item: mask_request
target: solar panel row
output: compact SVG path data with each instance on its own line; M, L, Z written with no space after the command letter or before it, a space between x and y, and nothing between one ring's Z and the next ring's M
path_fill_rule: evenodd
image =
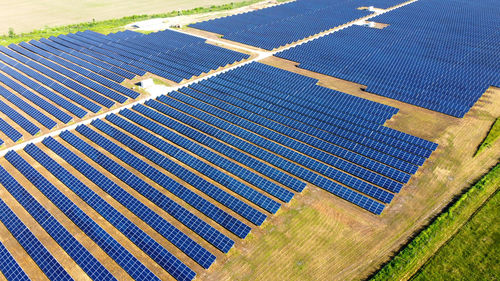
M70 132L63 132L60 136L66 141L95 162L126 183L142 195L169 213L178 213L179 215L185 215L184 208L170 199L162 193L120 165L101 154L96 152L97 150ZM236 235L241 238L246 237L250 231L250 227L239 221L223 210L219 208L207 200L171 179L167 177L162 176L164 188L177 196L187 203L194 207L199 211ZM193 217L187 217L189 220Z
M384 121L397 113L397 109L319 87L316 80L258 63L252 63L133 107L77 127L74 132L64 131L59 136L60 140L50 137L44 139L40 145L28 144L22 153L8 152L5 158L18 171L112 259L133 278L158 280L158 276L116 238L118 232L177 280L192 280L196 273L179 255L184 255L204 268L209 268L217 259L208 246L227 253L235 243L231 236L245 238L252 228L243 219L259 227L269 215L279 210L282 202L289 202L296 192L301 192L308 182L378 215L419 166L407 161L412 153L405 151L406 158L387 155L381 148L411 147L427 156L435 147L432 143L390 130L380 130ZM98 279L111 279L109 271L56 219L42 219L54 216L42 207L9 172L0 170L0 183L60 245L91 278ZM325 102L321 105L328 113L315 117L313 107L305 108L305 98L303 94L321 96ZM328 131L303 122L303 116L329 124L339 122ZM361 136L348 141L354 146L347 146L343 136L335 136L335 144L326 136L338 134L337 130ZM356 142L367 139L376 144L370 149ZM359 109L351 112L338 110L339 104ZM150 236L151 230L166 239L161 244L156 236ZM67 192L82 199L82 203L76 203ZM141 220L140 224L130 219L131 214ZM104 225L96 217L102 218L108 224ZM125 208L120 210L114 202ZM376 139L384 137L385 143ZM383 163L376 159L388 160ZM133 35L122 34L115 37Z
M292 177L273 167L266 164L265 161L260 161L234 148L215 138L197 131L165 115L160 114L142 105L137 105L132 108L152 119L152 121L130 110L122 110L120 114L139 125L147 128L156 134L160 135L167 139L167 128L171 128L175 130L174 132L182 138L187 141L191 139L212 149L220 154L228 156L238 162L245 165L287 187L295 191L300 192L305 188L305 183ZM195 142L192 143L194 147Z
M298 62L301 68L366 85L366 91L457 117L463 117L489 87L500 85L500 63L498 59L500 53L498 29L500 25L498 4L495 0L473 1L454 0L450 1L425 0L415 2L393 11L373 18L373 20L389 25L382 29L354 26L279 53L278 57Z
M307 114L316 112L297 107L296 103L301 102L300 94L295 93L321 91L322 87L314 85L313 81L291 82L289 87L278 85L287 83L286 71L256 63L252 63L235 70L183 88L157 99L160 103L147 100L146 105L222 140L232 140L230 144L253 154L264 155L268 151L289 160L300 168L310 170L303 173L302 178L313 170L312 176L321 175L385 203L389 203L394 196L391 192L398 192L416 170L418 166L399 159L396 166L391 160L384 164L363 154L364 148L355 141L365 141L369 138L375 149L385 146L389 151L399 146L400 152L405 148L404 154L411 156L411 152L420 154L419 158L427 157L436 148L435 144L390 131L381 131L375 125L368 128L362 123L354 124L344 119L347 113L338 112L330 118L321 117L322 122L328 123L334 118L350 126L350 133L356 132L364 137L351 139L358 149L342 148L323 139L314 137L314 132L323 128L310 128L307 134L292 130L275 117L279 114L287 116L289 111L295 120ZM376 106L380 109L368 111L373 115L390 117L398 110L385 106ZM142 106L135 106L134 109L158 121L162 118ZM362 98L343 99L343 105L362 103ZM260 115L271 108L277 111L265 116ZM334 134L343 129L338 127L327 131ZM245 83L242 79L251 79L252 83ZM232 88L224 87L230 80ZM365 103L362 107L369 108L369 103ZM222 131L227 131L231 135L225 135ZM384 151L380 151L377 155L383 155ZM267 95L270 88L273 94ZM267 162L274 163L271 157ZM238 72L245 75L238 76Z
M40 241L39 239L35 237L29 229L3 200L0 198L0 220L25 250L32 258L49 279L54 280L73 280L68 273L64 270L60 264L51 254Z
M124 269L134 278L143 280L147 279L156 280L160 280L153 273L125 248L99 225L94 220L50 182L17 153L13 151L9 151L4 157L25 177L37 188L90 238L97 244ZM47 274L52 274L52 270L59 274L65 273L63 269L55 270L49 268L49 273L45 272ZM50 266L56 262L48 263L40 260L39 266ZM149 245L151 238L147 238L143 239L144 246ZM127 235L132 239L140 239L145 237ZM37 253L32 254L28 252L33 259L37 259ZM158 249L150 248L150 252ZM50 278L59 280L65 278Z
M353 149L349 145L345 145L341 140L331 143L324 140L329 138L321 137L321 132L314 128L277 114L276 112L245 102L245 91L240 91L217 86L211 88L205 87L202 92L226 103L225 107L230 107L239 114L247 119L259 124L266 123L268 127L276 131L298 139L309 144L313 144L319 148L332 154L343 157L355 163L363 165L364 164L374 166L374 171L390 177L401 182L406 182L408 175L395 169L391 169L385 165L379 164L364 157L358 156L354 153L350 152L347 148ZM389 163L389 165L408 173L413 173L418 167L402 160L386 157L388 160L374 158L380 161ZM199 96L201 93L189 89L183 88L179 91ZM201 82L208 84L209 80ZM192 88L197 89L194 85ZM239 109L244 107L245 110Z
M0 201L0 220L50 279L71 279L73 271L68 271L37 237L39 233L32 234L11 208L19 203L91 279L115 279L94 249L81 242L80 238L86 236L135 280L159 280L164 271L178 280L192 280L201 268L209 268L216 260L215 249L227 254L238 238L246 238L253 227L260 225L308 184L321 188L374 214L380 214L436 148L436 144L384 126L385 122L398 112L396 108L318 86L318 80L259 63L251 63L113 114L53 137L45 138L40 145L29 144L20 153L11 151L6 154L6 170L0 165L0 184L17 202ZM126 31L106 35L88 31L0 47L0 98L0 112L14 121L15 125L0 119L0 130L12 140L22 139L18 127L34 135L40 131L39 124L49 129L83 116L137 98L139 94L119 84L123 81L148 72L178 83L250 56L206 43L204 39L169 30L148 34ZM271 8L197 24L193 26L223 34L225 38L268 49L279 47L332 28L372 13L357 7L372 5L383 8L397 4L395 0L367 0L361 3L352 1L299 0ZM13 258L0 243L1 269L5 276L25 276ZM36 199L42 198L65 215L76 228L68 228L69 221L53 214Z
M203 39L173 31L168 30L147 35L130 31L107 35L88 31L20 43L18 45L12 44L7 47L0 46L0 80L6 87L0 86L0 95L10 103L0 103L0 111L31 136L41 131L37 123L49 130L57 126L59 121L66 124L73 120L73 116L83 118L90 112L97 113L104 108L109 108L139 97L139 93L120 85L126 79L132 79L138 75L143 75L147 72L178 82L247 58L249 55L225 49L205 43ZM14 141L22 139L23 132L11 133L19 129L10 125L10 120L5 119L1 127L4 134ZM10 110L12 105L31 117L27 118Z
M185 181L189 183L198 189L210 195L210 196L239 214L256 225L261 225L266 218L266 215L247 204L236 197L213 185L192 173L187 173L189 170L183 170L186 176L174 172L182 167L178 166L173 166L169 163L167 158L163 158L160 162L156 162L162 164L162 168L170 168L174 174L178 175ZM167 182L171 179L154 167L143 161L129 152L94 131L88 127L84 126L78 126L77 131L105 149L138 171L165 188L171 188L171 186L167 186ZM155 152L149 149L150 154ZM146 153L149 151L141 151L141 153ZM129 137L128 141L133 141ZM140 147L144 149L147 147Z
M197 155L209 161L212 165L216 165L258 187L279 199L285 202L289 202L293 198L293 193L266 179L240 166L184 137L174 133L147 119L127 109L123 109L120 114L136 117L141 125L158 134L164 138ZM123 129L129 133L156 147L183 162L187 159L192 159L197 162L194 157L171 145L150 133L116 115L107 115L106 120ZM204 174L210 174L200 168L201 164L193 168L199 171L203 171ZM219 175L218 171L214 170Z
M185 99L180 98L176 91L168 95L194 107L193 109L164 97L160 97L161 101L176 108L185 111L199 119L207 121L219 128L224 128L229 132L244 139L252 142L276 154L284 157L303 166L340 182L352 188L365 192L375 198L387 203L392 199L392 195L385 191L379 189L357 178L330 167L322 162L329 162L328 164L333 167L332 157L325 154L321 155L319 151L313 151L315 148L307 147L292 139L284 137L264 127L255 124L238 116L232 115L226 112L202 102L191 101L191 103ZM321 162L307 156L311 156L321 158ZM209 114L217 116L217 118L210 115Z
M11 254L5 247L1 242L0 244L0 258L2 261L0 264L0 272L4 275L7 280L21 280L19 281L29 280L29 278Z
M47 232L69 255L91 278L98 280L116 280L105 267L80 244L70 232L66 229L22 186L3 168L0 165L0 182L9 192L22 206ZM37 148L32 146L31 151ZM39 155L43 152L38 152Z
M175 110L174 109L156 101L147 101L145 104L171 117L189 125L199 130L208 135L216 136L220 140L225 142L236 148L256 157L300 178L306 180L323 188L329 191L334 192L343 198L351 202L359 204L366 209L376 213L380 214L384 205L374 200L356 193L310 171L304 167L298 166L293 163L257 146L250 142L247 142L213 126L196 119L183 112ZM141 106L136 106L134 109L140 110ZM161 100L166 95L159 98ZM190 111L195 109L190 107ZM155 121L161 121L157 119Z
M250 127L261 126L269 128L269 130L262 132L266 137L279 143L287 143L286 145L304 153L309 155L314 154L316 158L335 167L344 166L343 170L350 169L355 169L355 166L339 157L333 156L336 153L329 154L322 150L301 143L311 144L317 140L305 134L301 134L283 125L252 113L238 107L227 104L210 97L208 97L199 92L182 88L181 91L206 103L217 107L238 116L240 116L257 124L247 123ZM410 175L401 172L368 159L363 159L356 161L360 158L350 153L355 163L366 166L379 173L388 176L405 183L409 180ZM357 176L375 184L377 184L391 190L396 189L402 185L392 180L370 172L364 172L360 170L355 172ZM177 93L172 93L171 96L188 104L193 104L198 102L190 100L184 95ZM270 130L277 132L273 134ZM276 133L281 133L284 137Z
M149 208L143 203L110 179L89 164L84 160L63 145L52 138L48 138L43 141L44 146L45 145L94 183L120 203L147 223L159 233L166 237L173 235L179 231L172 225L158 214ZM171 204L174 207L164 210L168 213L222 251L227 253L234 244L233 241L203 221L195 217L192 213L177 205ZM176 235L182 237L181 233Z
M298 0L255 11L199 22L189 26L223 35L223 38L270 50L274 49L331 29L371 14L372 12L358 8L373 5L382 8L387 8L403 2L403 0L397 1L392 0L360 1L345 0L341 1L312 0Z

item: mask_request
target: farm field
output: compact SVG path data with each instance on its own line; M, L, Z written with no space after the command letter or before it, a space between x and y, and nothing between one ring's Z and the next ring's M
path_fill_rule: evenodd
M218 5L242 1L220 0L203 0L199 1L187 0L169 0L168 2L159 0L135 1L125 0L127 1L111 0L99 1L95 0L77 1L70 2L61 0L45 0L41 1L27 0L19 1L5 1L0 12L0 34L7 34L9 28L14 28L14 32L18 33L27 32L47 26L51 27L91 21L94 19L98 21L136 15L166 13L171 11Z
M500 203L500 193L497 191L445 245L441 247L438 251L411 279L420 281L427 280L459 280L467 276L467 280L494 280L500 273L500 254L497 246L500 233L499 229L494 226L499 224L499 212L498 207Z

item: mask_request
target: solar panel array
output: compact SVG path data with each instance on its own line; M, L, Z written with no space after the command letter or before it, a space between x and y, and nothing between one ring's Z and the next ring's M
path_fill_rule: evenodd
M366 9L362 10L357 8L373 5L384 8L395 5L406 1L382 0L365 1L343 0L339 1L319 0L298 0L287 3L259 10L210 20L189 25L192 27L220 34L226 39L270 50L292 43L369 15L373 13Z
M192 280L198 271L210 268L217 256L229 252L237 240L247 237L252 228L260 225L310 183L375 214L380 214L436 147L434 143L385 127L383 123L399 111L395 108L318 86L317 80L259 63L251 63L246 65L113 114L53 137L48 137L38 144L29 144L21 151L9 151L0 162L0 192L10 194L14 200L0 201L0 221L31 258L50 279L70 279L75 277L59 256L54 256L45 243L28 229L18 210L24 209L85 274L96 280L120 279L116 274L117 268L103 262L95 247L99 248L119 266L119 270L138 280L161 280L166 273L178 280ZM23 278L25 274L7 250L0 246L0 254L5 257L0 269L5 276ZM82 236L89 238L85 245Z
M490 86L500 86L500 19L500 8L497 1L491 0L476 1L454 0L449 1L431 0L421 0L385 14L373 18L374 21L390 25L382 29L354 26L279 53L276 56L301 63L298 67L362 84L367 86L366 91L457 117L463 117Z
M203 39L173 31L167 30L146 35L141 33L127 31L104 35L90 31L81 32L11 45L7 47L0 46L0 130L5 139L0 134L0 145L7 141L10 145L26 136L31 136L48 131L58 126L87 116L89 112L95 113L139 97L138 93L120 84L126 80L149 73L178 82L250 57L244 54L205 43Z

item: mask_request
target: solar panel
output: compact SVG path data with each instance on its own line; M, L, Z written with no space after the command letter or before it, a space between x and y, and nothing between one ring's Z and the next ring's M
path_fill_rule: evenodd
M174 156L181 161L190 166L197 171L218 182L234 192L238 194L266 210L272 213L276 213L280 206L280 204L229 176L225 174L213 167L177 148L165 142L161 142L160 150ZM92 121L92 125L137 152L139 151L149 159L159 165L166 168L170 167L171 171L185 181L189 183L195 183L204 180L195 174L170 160L165 156L155 151L143 144L107 124L100 120ZM248 205L239 202L237 203L230 203L226 206L239 210L246 210ZM232 202L240 201L235 198ZM251 212L247 212L252 216L255 215ZM242 215L245 216L246 212L242 212Z
M2 262L0 262L0 272L4 275L7 280L29 280L29 278L9 252L1 242L0 245L0 258Z
M225 169L225 170L234 174L251 183L279 199L285 202L289 202L293 196L293 193L253 173L217 154L195 143L184 137L167 130L156 123L142 117L128 109L125 109L120 112L123 115L127 114L140 119L145 127L152 131L156 132L163 137L207 160L213 164ZM138 137L159 149L166 152L166 147L171 147L170 155L177 155L183 151L175 148L159 138L135 125L134 125L115 115L109 115L105 118L115 125ZM181 161L180 157L176 157Z
M54 280L73 280L69 274L65 271L61 265L50 253L40 241L38 238L36 238L28 228L15 214L5 203L1 198L0 200L0 220L6 227L36 263L49 279Z
M47 232L92 279L99 280L116 280L106 268L83 246L75 238L71 233L67 230L25 189L0 165L0 182L9 192L33 217Z
M180 275L181 279L185 279L190 276L194 277L194 272L186 266L177 258L152 238L134 223L122 214L73 175L33 144L29 144L23 150L36 160L63 183L72 190L103 217L113 225L153 259L168 272L173 275L178 274L185 274L185 276ZM186 236L183 236L178 232L169 239L173 244L188 252L192 258L207 269L215 260L215 256L211 254Z
M300 68L351 81L367 86L366 91L460 118L464 116L487 89L491 86L499 85L500 79L498 56L500 52L498 45L498 23L497 10L489 8L497 3L491 0L481 1L449 1L430 0L414 2L387 13L376 16L371 20L389 25L382 29L353 26L279 53L275 56L300 63ZM432 143L421 142L427 148L432 150ZM477 23L471 25L471 20Z
M44 144L51 149L75 168L79 170L80 172L119 202L161 234L168 239L172 235L174 238L179 237L184 240L191 240L181 233L171 224L145 205L132 195L96 169L51 137L43 140ZM170 211L169 213L201 236L206 238L222 251L226 252L234 245L234 241L225 236L203 221L194 217L194 215L179 207L175 212ZM185 251L199 251L198 246L189 247L189 243L186 243Z
M100 165L115 175L151 201L169 213L177 213L181 216L185 216L187 220L193 217L184 214L187 212L179 212L185 208L178 208L178 204L133 174L116 163L103 155L70 132L66 131L60 134L60 137ZM177 195L187 203L191 205L215 221L241 238L246 237L250 231L249 227L225 212L200 196L172 180L164 179L168 181L163 185L168 190Z
M106 232L92 219L82 210L72 202L60 191L36 170L18 154L13 151L9 151L4 157L17 169L51 201L55 205L84 232L90 238L97 244L135 279L143 279L160 280L156 276L116 240ZM44 260L40 266L51 266L51 263L46 263ZM61 274L61 270L55 270L54 273ZM59 280L65 278L53 278Z

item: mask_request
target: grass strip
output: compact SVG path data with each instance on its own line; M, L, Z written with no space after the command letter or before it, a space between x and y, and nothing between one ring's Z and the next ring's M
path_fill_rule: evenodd
M445 243L459 230L484 203L491 195L495 193L500 185L500 163L499 163L456 200L446 208L426 227L375 274L368 279L371 280L407 280L413 276L440 248Z
M410 280L421 281L428 280L437 281L460 280L465 278L470 281L477 280L495 280L500 274L500 249L498 245L500 237L500 228L498 228L500 221L498 205L500 207L500 192L497 191L449 241L439 249L437 253L423 266L419 270Z
M89 30L106 34L122 30L125 25L135 22L156 18L162 18L173 17L183 15L189 15L198 14L221 11L230 10L250 5L261 1L263 0L245 0L247 1L236 2L220 5L214 5L207 7L199 7L191 9L176 11L172 11L168 13L164 13L148 15L133 15L115 19L99 21L94 21L55 27L48 27L25 33L16 34L14 29L9 29L9 33L6 35L0 36L0 45L4 46L30 40L36 40L43 38L82 31ZM277 2L284 2L282 0Z
M487 136L486 137L480 145L477 150L474 156L476 156L481 152L490 147L500 136L500 118L497 118L490 129Z

